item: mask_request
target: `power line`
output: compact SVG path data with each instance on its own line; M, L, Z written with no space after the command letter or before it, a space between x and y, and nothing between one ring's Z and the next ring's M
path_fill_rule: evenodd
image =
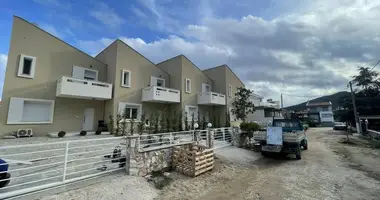
M371 71L380 63L380 59L371 69Z

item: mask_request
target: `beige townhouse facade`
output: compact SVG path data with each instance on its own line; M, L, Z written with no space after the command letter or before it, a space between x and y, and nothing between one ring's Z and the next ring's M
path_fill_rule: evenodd
M2 105L0 112L0 126L1 134L12 132L24 128L31 128L36 133L44 133L61 130L74 131L85 129L92 130L95 122L104 118L104 104L106 99L111 99L112 91L112 85L106 83L106 75L107 65L104 63L69 45L34 25L18 17L14 17L3 90L2 101ZM86 114L89 118L85 119Z
M225 121L225 119L226 115L224 113L228 112L230 115L230 120L232 125L236 125L240 123L241 121L236 119L236 118L232 112L231 113L232 107L232 103L233 103L235 99L235 95L237 91L237 88L242 87L244 88L246 86L244 84L228 65L223 65L215 67L204 70L203 71L205 74L214 80L215 90L217 92L224 94L226 94L226 106L223 107L220 114L223 116L223 121Z
M35 135L42 135L63 130L67 132L84 130L89 131L95 131L100 121L109 122L109 117L125 112L128 120L133 119L138 122L144 114L147 119L164 112L172 114L176 113L183 116L183 120L187 117L189 122L194 115L197 121L204 117L207 122L212 122L217 116L222 127L225 123L226 112L230 110L237 87L244 87L244 85L228 66L224 65L206 70L202 70L195 65L183 54L156 64L152 62L141 54L120 40L116 40L97 55L93 57L83 52L41 29L37 26L15 15L13 24L0 112L0 135L8 134L19 129L32 129Z

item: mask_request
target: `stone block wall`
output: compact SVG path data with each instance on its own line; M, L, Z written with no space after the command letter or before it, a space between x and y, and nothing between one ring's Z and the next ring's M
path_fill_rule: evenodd
M171 167L172 157L172 149L171 147L169 148L152 151L142 152L135 154L135 156L130 157L129 164L129 175L136 176L145 176L154 171L159 171L170 168Z

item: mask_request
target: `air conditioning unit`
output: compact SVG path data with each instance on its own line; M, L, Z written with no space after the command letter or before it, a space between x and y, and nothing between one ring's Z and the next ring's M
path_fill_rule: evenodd
M16 136L17 138L22 137L32 137L33 135L32 129L18 129L17 134L16 132Z

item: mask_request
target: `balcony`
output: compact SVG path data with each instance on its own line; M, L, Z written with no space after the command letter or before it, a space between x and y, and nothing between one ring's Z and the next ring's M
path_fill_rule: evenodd
M95 81L93 81L78 79L70 77L66 77L64 76L59 79L58 78L57 85L56 96L59 97L75 98L82 99L108 100L112 98L112 84Z
M226 99L224 94L221 94L213 92L207 92L203 93L199 93L198 96L198 104L201 105L226 105Z
M179 103L180 101L180 91L178 90L162 87L156 86L149 86L151 87L143 88L142 91L142 101L144 102L148 102L167 103Z

